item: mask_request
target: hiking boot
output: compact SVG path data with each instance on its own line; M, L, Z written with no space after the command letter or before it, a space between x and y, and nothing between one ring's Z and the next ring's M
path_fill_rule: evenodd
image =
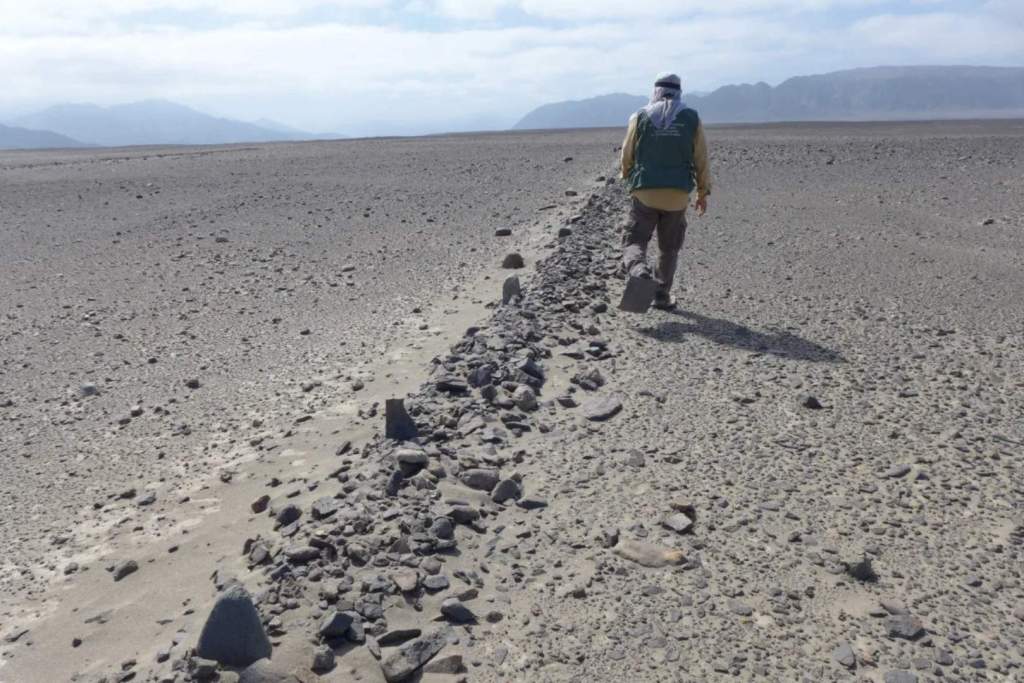
M629 272L629 276L632 277L648 280L654 279L654 275L649 265L641 262L633 265Z
M675 298L668 294L660 292L656 294L656 295L652 306L659 310L668 311L675 310L677 306Z

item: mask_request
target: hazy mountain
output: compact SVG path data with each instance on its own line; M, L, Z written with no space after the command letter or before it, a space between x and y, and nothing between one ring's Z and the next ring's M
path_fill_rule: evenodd
M932 118L1024 116L1024 68L1010 67L926 66L922 67L875 67L791 78L774 87L764 83L725 86L703 96L692 94L683 96L688 104L699 111L703 120L714 123L827 120L887 120ZM646 102L647 98L627 95L608 95L587 100L546 105L531 112L514 127L521 129L622 126L631 114Z
M36 130L7 126L0 124L0 149L32 149L55 148L70 148L87 146L78 141L50 131Z
M516 129L527 129L577 128L619 126L624 125L630 115L647 103L648 98L619 93L600 96L584 100L568 101L544 105L530 112L513 127Z
M275 129L240 121L211 116L184 106L161 100L150 100L105 108L90 104L61 104L15 119L13 123L25 127L50 130L84 142L104 146L149 145L162 144L218 144L306 139L317 137L302 131Z

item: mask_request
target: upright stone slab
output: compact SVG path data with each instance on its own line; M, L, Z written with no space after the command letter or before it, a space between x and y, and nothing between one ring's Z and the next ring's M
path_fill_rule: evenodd
M386 422L385 433L386 437L399 441L411 440L418 436L418 429L406 410L404 404L404 399L386 399L385 418Z
M217 600L202 630L196 650L199 657L215 660L223 665L238 667L246 667L260 659L269 658L272 653L272 646L265 632L258 613L247 591L240 585L236 584L227 589Z
M518 276L510 276L503 282L502 297L502 304L507 305L515 298L521 297L521 285Z

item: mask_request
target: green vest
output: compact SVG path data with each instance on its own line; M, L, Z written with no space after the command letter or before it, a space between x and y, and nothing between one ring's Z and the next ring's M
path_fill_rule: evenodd
M672 188L692 192L695 186L693 157L694 141L700 118L694 109L684 108L677 115L672 124L663 129L656 128L645 111L641 110L637 115L637 132L634 164L628 179L629 192L644 189Z

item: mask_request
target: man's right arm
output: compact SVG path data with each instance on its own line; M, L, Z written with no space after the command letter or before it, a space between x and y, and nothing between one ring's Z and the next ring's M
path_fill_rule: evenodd
M635 162L635 152L637 129L637 116L635 114L630 117L626 136L622 145L621 156L621 171L623 179L628 179Z

